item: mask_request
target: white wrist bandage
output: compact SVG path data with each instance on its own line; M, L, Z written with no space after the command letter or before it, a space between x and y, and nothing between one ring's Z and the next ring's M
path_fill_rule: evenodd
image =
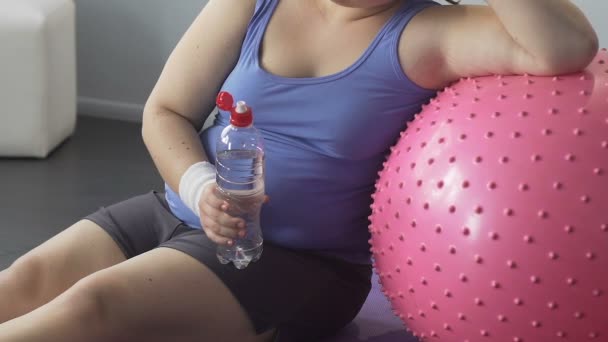
M179 195L184 204L190 209L200 218L199 202L203 191L206 186L216 181L216 167L207 161L202 162L199 162L190 166L182 176L180 180L179 189Z

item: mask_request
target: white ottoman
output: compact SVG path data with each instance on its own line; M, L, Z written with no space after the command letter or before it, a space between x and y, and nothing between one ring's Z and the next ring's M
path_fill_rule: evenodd
M76 74L75 29L75 8L72 0L0 0L0 157L46 157L53 149L74 132L76 120Z

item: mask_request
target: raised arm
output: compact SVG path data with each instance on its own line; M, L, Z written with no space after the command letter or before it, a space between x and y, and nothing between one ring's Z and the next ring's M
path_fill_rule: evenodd
M405 70L416 83L431 88L440 88L461 77L494 74L521 74L550 75L567 73L577 71L585 67L598 51L598 36L582 12L570 0L486 0L489 6L470 5L450 6L437 6L427 9L414 18L403 34L400 49L401 60Z
M181 176L193 164L207 159L197 133L214 107L216 94L237 61L247 26L253 14L255 4L255 0L210 0L180 41L170 56L145 106L142 131L144 141L161 175L173 190L177 192Z

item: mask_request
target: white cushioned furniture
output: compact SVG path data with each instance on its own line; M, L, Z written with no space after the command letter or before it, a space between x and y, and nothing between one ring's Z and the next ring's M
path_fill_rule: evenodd
M74 132L76 117L76 68L75 35L75 8L72 0L0 0L0 157L31 157L44 158L58 145Z

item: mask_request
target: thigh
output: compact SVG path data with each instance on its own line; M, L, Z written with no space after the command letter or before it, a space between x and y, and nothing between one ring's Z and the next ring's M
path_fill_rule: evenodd
M19 258L8 270L15 280L20 282L19 287L28 294L28 301L31 306L35 307L49 301L70 287L79 280L99 270L112 266L125 260L125 257L117 245L107 233L95 223L83 219Z
M47 302L74 284L83 277L121 262L133 256L154 248L167 239L181 222L171 215L162 202L163 196L153 191L100 209L19 258L9 269L11 276L19 281L21 287L28 297L28 310Z
M273 330L257 336L245 312L230 291L212 271L189 255L171 248L157 248L90 276L75 287L74 291L82 290L93 294L100 302L106 317L106 327L113 332L109 334L113 341L173 341L177 342L202 341L267 341L272 338Z

